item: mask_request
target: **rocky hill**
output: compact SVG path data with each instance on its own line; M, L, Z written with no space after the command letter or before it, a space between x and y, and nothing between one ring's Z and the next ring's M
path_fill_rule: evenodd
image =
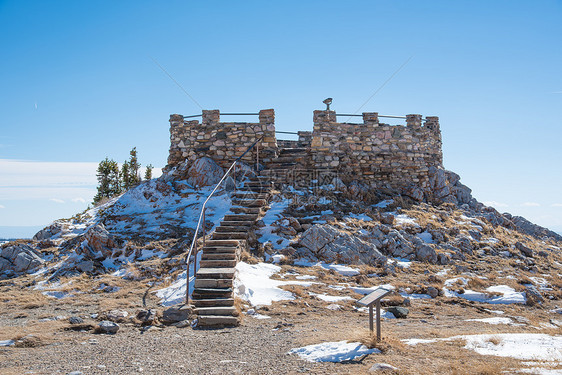
M562 287L562 236L519 217L501 213L476 201L454 172L433 170L431 188L423 202L414 195L396 195L383 189L374 192L358 183L349 184L336 179L329 184L301 189L278 185L271 193L268 205L248 237L249 248L242 255L235 284L239 314L247 317L232 335L238 340L238 334L262 335L269 346L278 340L272 332L287 339L270 365L277 373L301 371L362 372L379 360L368 357L368 367L361 362L335 367L316 361L305 365L287 352L297 346L334 339L368 341L366 313L352 302L382 284L394 291L385 301L385 315L396 339L375 345L386 359L403 373L434 373L447 367L445 342L438 341L434 364L422 371L411 370L411 362L424 357L423 350L405 348L410 338L439 339L461 334L488 333L549 333L560 334ZM143 341L135 333L151 331L156 341L194 323L190 308L183 306L186 290L193 290L192 279L188 280L184 257L191 242L202 203L223 174L223 169L208 158L167 171L162 177L144 182L124 194L68 219L58 220L36 234L32 241L18 240L0 245L0 287L3 295L0 346L10 347L0 354L14 362L3 362L0 370L40 369L40 365L25 348L34 347L43 357L53 353L49 345L68 332L71 342L95 340L82 337L89 332L127 331L135 345ZM209 200L205 226L210 233L232 211L234 180L229 179L219 194ZM535 367L521 363L521 357L510 357L500 364L484 359L497 373ZM119 364L105 362L96 370L95 358L87 357L88 373L128 373ZM559 351L540 364L548 370L560 371L562 355ZM56 371L77 370L79 354L72 348L72 359L67 363L53 365ZM468 344L454 346L455 353L469 362L479 363L467 353ZM230 362L215 366L209 373L234 371L237 367ZM501 324L465 323L470 319L500 319ZM238 176L253 176L251 169L241 165ZM151 374L164 368L144 362ZM181 367L165 366L166 372L181 372ZM247 361L259 361L249 348ZM240 348L257 345L240 339ZM395 317L404 318L404 325L392 321ZM202 335L198 330L180 335ZM251 367L249 372L261 372L259 367ZM208 350L218 352L219 348L211 345ZM336 328L327 331L328 323ZM115 344L103 341L108 348Z

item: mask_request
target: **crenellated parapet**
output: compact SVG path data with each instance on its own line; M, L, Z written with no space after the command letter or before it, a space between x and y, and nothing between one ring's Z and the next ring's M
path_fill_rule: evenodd
M346 117L329 110L316 110L313 114L313 131L298 131L298 141L277 140L275 130L275 114L273 109L262 110L257 114L259 121L255 123L243 122L221 122L221 114L219 110L204 110L200 116L202 122L176 114L170 116L171 147L168 162L168 169L186 160L191 161L204 156L212 158L221 166L227 167L257 140L262 138L257 147L244 156L243 160L251 164L256 162L256 158L266 163L275 163L280 148L293 148L306 149L306 160L301 160L298 165L304 165L308 168L334 170L344 179L360 179L372 186L381 186L402 190L414 185L424 188L429 185L429 168L442 166L442 152L441 135L438 117L433 116L424 118L418 114L411 114L400 118L405 120L405 125L389 125L380 121L385 118L398 116L382 116L375 112L366 112L361 115L348 115L362 118L362 123L337 122L338 116Z
M192 161L198 158L206 156L212 158L221 166L227 167L239 156L243 154L252 144L261 138L258 143L259 147L252 150L243 157L244 161L251 162L256 160L257 153L261 154L261 157L275 157L278 149L275 134L275 115L273 109L265 109L258 113L259 122L255 123L243 122L221 122L221 115L219 110L203 110L201 115L202 121L185 119L182 115L174 114L170 116L170 130L171 142L167 168L174 166L187 160Z

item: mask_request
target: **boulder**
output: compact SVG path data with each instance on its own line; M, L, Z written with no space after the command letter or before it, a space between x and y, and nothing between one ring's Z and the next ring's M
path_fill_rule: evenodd
M115 322L122 322L126 320L128 316L129 315L127 311L123 310L111 310L105 314L107 320Z
M84 322L85 321L81 318L76 316L73 316L68 319L68 320L70 324L74 325L83 324Z
M185 308L171 307L163 312L161 320L164 324L171 324L176 323L187 320L190 318L192 312L190 308Z
M204 157L199 159L195 160L187 172L187 182L195 187L214 186L220 181L224 174L224 170L213 160L207 157Z
M535 286L531 285L525 285L526 291L525 291L527 299L526 304L530 306L534 306L534 305L543 303L545 301L543 297L540 293Z
M55 222L41 230L34 235L33 240L39 241L47 239L49 239L62 231L62 224L59 222Z
M433 298L436 298L439 294L439 290L436 288L432 286L429 286L427 289L427 294Z
M533 250L524 245L520 242L517 242L515 245L516 249L518 249L524 256L529 257L533 257Z
M94 269L94 262L91 260L85 260L77 264L76 265L76 269L77 269L82 272L92 272Z
M157 316L156 311L151 309L147 309L149 310L141 310L137 313L136 318L138 320L144 325L149 325L153 324L156 320Z
M398 371L399 369L389 364L383 363L375 363L370 367L369 372L377 372L381 371L385 373Z
M98 330L100 333L109 334L114 334L118 332L119 328L120 328L118 324L111 321L106 320L99 323Z
M77 249L77 254L82 254L91 259L110 258L113 254L113 249L116 245L114 238L105 228L103 224L99 223L87 230L87 231L84 235L85 242Z
M407 308L399 306L394 306L387 308L387 311L391 313L397 318L406 318L409 313L409 311Z
M298 243L300 247L297 251L297 256L329 262L334 262L352 264L373 264L385 263L386 259L373 244L365 241L358 237L347 232L342 231L331 225L327 224L316 224L303 233Z
M443 203L452 203L457 205L468 204L472 201L471 190L460 182L460 176L452 172L439 167L430 167L428 172L429 176L429 187L425 192L430 201L433 201L438 204Z
M43 264L44 262L39 253L29 245L21 243L12 243L2 248L0 252L0 272L8 271L12 271L19 274L33 270Z
M434 264L437 263L438 258L437 254L434 249L430 246L426 245L423 245L417 248L416 249L416 259L423 262L426 262Z

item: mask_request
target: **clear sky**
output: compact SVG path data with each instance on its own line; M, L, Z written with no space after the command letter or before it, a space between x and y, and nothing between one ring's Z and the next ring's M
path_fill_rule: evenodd
M312 110L324 108L323 98L334 97L333 110L354 113L409 57L413 58L362 110L397 115L415 113L440 116L445 167L458 173L477 199L562 233L562 119L562 1L229 1L0 1L0 237L9 235L9 226L41 226L84 209L95 193L95 167L106 156L124 162L130 149L136 145L142 165L165 166L169 144L169 114L198 114L200 110L151 59L157 60L204 108L241 113L275 107L277 130L312 130Z

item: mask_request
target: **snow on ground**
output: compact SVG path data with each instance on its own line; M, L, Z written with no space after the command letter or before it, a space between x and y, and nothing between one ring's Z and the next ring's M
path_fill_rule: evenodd
M478 292L468 289L464 290L464 293L457 293L457 292L444 287L443 289L445 297L457 297L472 301L494 304L511 304L515 303L522 304L526 304L526 296L524 292L518 292L506 285L489 286L485 291L489 293L482 292ZM459 281L463 285L467 285L469 279L462 277L452 278L444 282L444 286L451 287L455 282ZM489 296L491 295L488 293L501 294L501 296Z
M345 216L344 220L354 219L366 221L372 221L372 218L365 214L357 214L351 213L346 217Z
M404 225L419 226L416 221L415 219L410 217L405 214L397 214L399 215L395 215L395 224L398 225Z
M438 341L450 341L459 339L465 340L466 344L464 348L473 350L479 354L484 355L491 355L503 357L510 357L523 360L534 360L562 362L562 336L552 336L545 334L513 333L506 333L504 334L493 334L465 335L455 336L448 338L426 339L412 339L402 340L408 345L414 345L426 343L434 343Z
M274 228L272 225L275 221L283 217L283 213L290 203L290 199L284 199L284 200L270 203L270 208L262 219L265 225L264 227L260 228L256 231L259 243L265 243L270 242L273 246L274 249L279 250L285 248L291 244L289 240L273 232Z
M295 260L293 264L296 266L311 267L317 266L327 270L333 270L339 273L344 276L354 276L360 274L360 272L358 269L347 266L346 265L330 264L323 262L312 262L308 260L304 259Z
M319 294L311 292L308 294L316 297L323 301L328 302L337 302L345 300L353 300L353 298L349 296L335 296L323 294Z
M186 181L180 181L176 183L186 185L179 194L174 191L171 182L164 182L158 178L142 183L118 197L114 198L103 204L86 211L73 219L55 221L62 226L62 231L51 237L52 241L67 240L83 234L91 227L102 221L102 217L115 217L115 220L105 219L105 228L111 233L127 234L164 235L170 230L170 224L185 228L195 229L203 203L210 193L212 188L208 187L196 190L188 185ZM229 194L217 194L211 198L207 204L206 220L212 222L215 226L219 224L225 214L229 213L232 205Z
M352 360L361 356L381 352L377 349L369 349L360 343L356 342L338 341L340 342L329 342L301 347L290 350L288 354L297 354L303 359L313 362L340 362Z
M175 281L169 286L154 292L159 299L162 306L171 306L185 302L187 282L187 272L183 271L178 276ZM189 267L189 275L193 275L189 279L189 295L191 295L194 289L194 283L195 279L193 269L195 263L191 260ZM200 264L202 252L197 253L198 264Z
M422 240L422 241L426 243L431 244L435 243L435 242L431 233L427 231L425 231L416 235Z
M12 346L16 343L15 342L14 340L0 340L0 347Z
M373 205L373 207L381 208L385 208L391 204L394 203L394 200L390 199L391 200L384 200L378 203Z
M234 290L236 295L249 302L252 306L263 305L269 305L274 301L289 300L293 300L294 296L291 292L278 288L283 285L293 285L310 286L313 282L272 280L270 277L281 270L280 267L272 264L262 263L251 265L244 262L239 262L236 267L238 272L234 284Z
M411 260L403 258L392 258L394 259L388 258L388 263L393 264L395 264L400 267L404 268L408 268L411 266L412 262Z
M490 318L485 318L467 319L464 321L469 321L482 322L495 325L502 324L513 324L513 320L507 317L492 317Z

